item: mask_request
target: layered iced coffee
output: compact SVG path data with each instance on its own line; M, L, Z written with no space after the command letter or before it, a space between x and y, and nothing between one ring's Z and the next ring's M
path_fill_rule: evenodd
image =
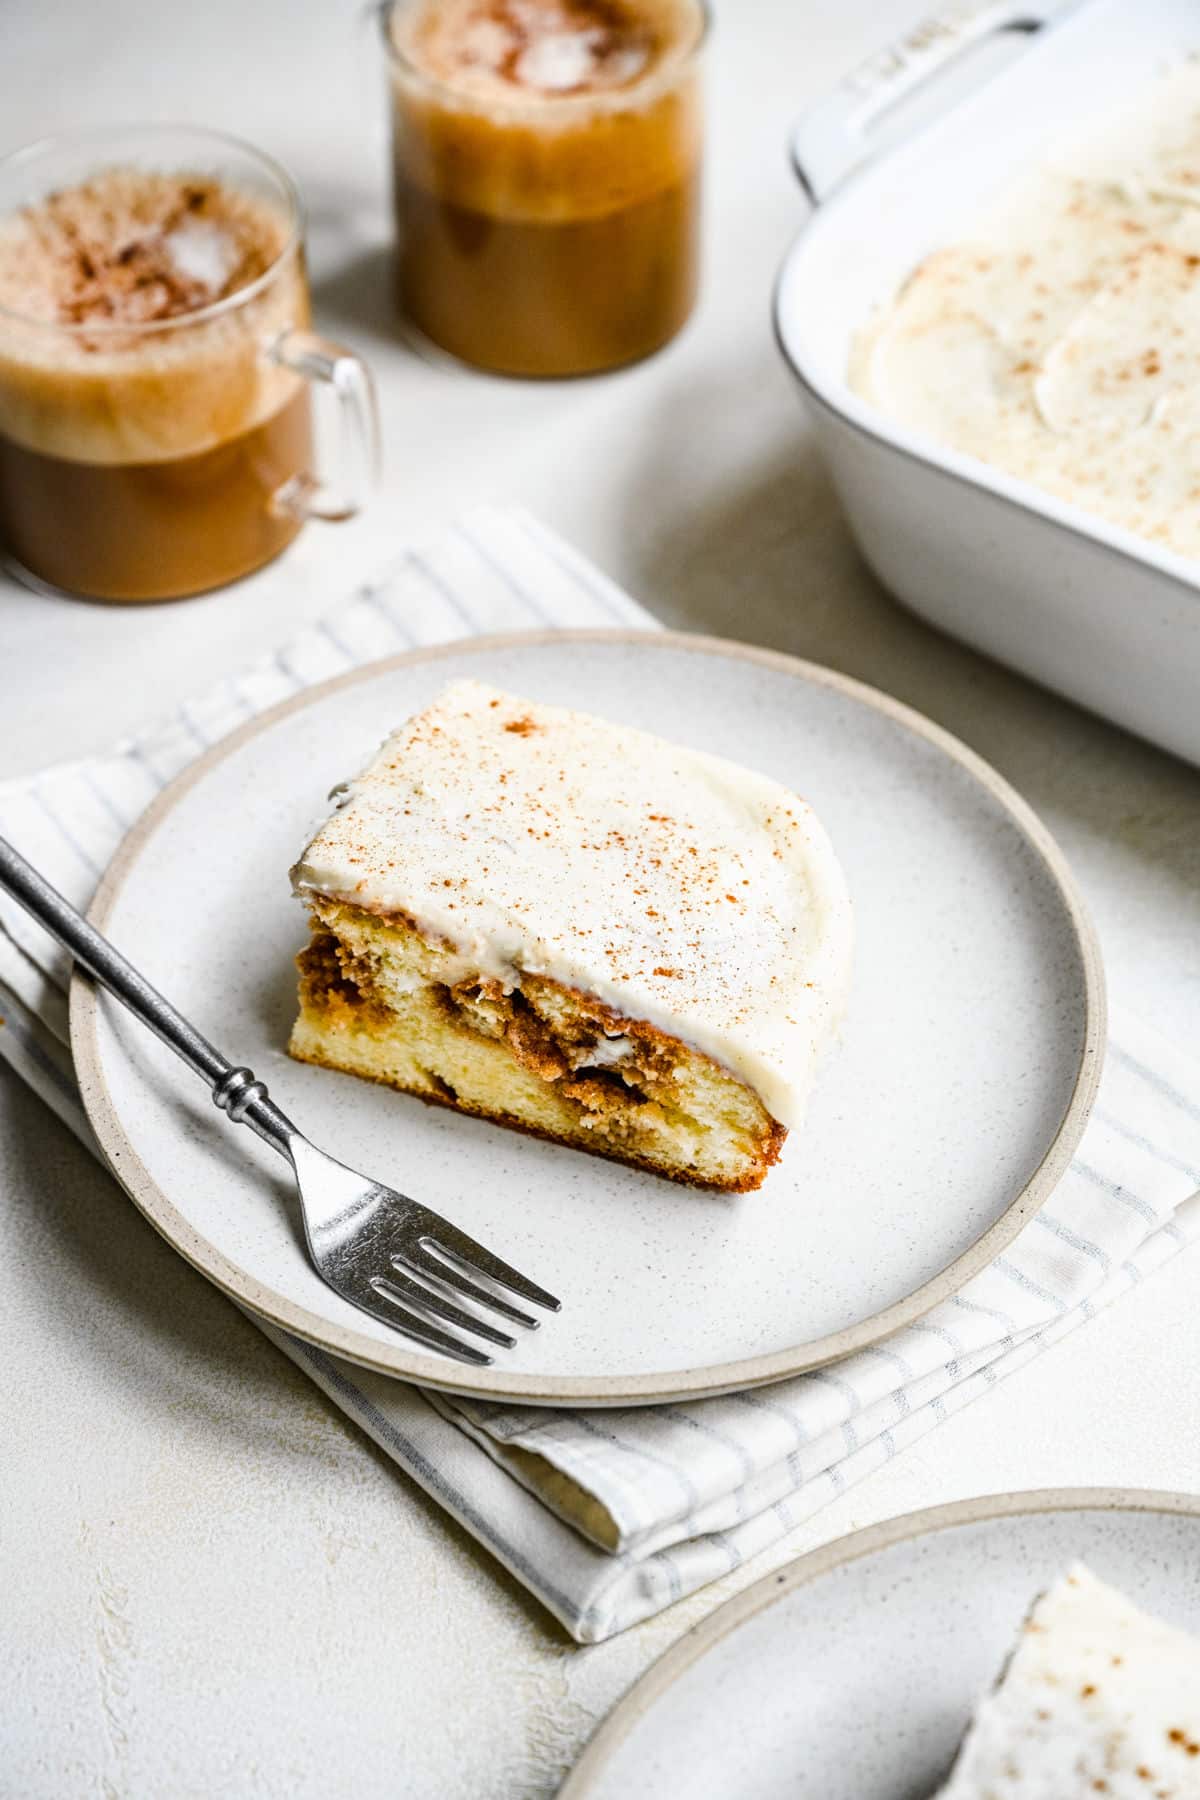
M701 117L698 54L707 22L701 0L395 0L386 16L392 80L401 302L416 325L437 344L470 363L505 373L549 376L592 372L636 360L665 344L688 318L698 280Z

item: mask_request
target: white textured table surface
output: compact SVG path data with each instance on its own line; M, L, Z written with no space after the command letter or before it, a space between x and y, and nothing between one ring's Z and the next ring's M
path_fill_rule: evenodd
M91 750L312 617L374 561L377 532L421 530L475 501L519 499L568 534L669 622L795 650L874 681L927 711L985 753L1041 809L1073 858L1100 926L1115 994L1194 1042L1200 1011L1200 776L938 639L888 602L856 558L771 340L767 296L802 207L785 167L783 136L799 104L915 15L911 0L729 0L714 39L709 285L685 339L649 365L607 380L548 388L493 382L415 361L395 339L386 288L382 110L375 42L355 0L156 0L5 0L0 65L0 150L63 125L144 116L211 122L251 136L291 165L309 201L319 322L369 355L381 380L388 458L387 495L370 526L310 531L288 560L240 590L175 607L100 609L0 590L1 774ZM34 1097L0 1073L4 1447L0 1459L0 1793L19 1796L411 1796L441 1800L550 1795L597 1718L674 1636L764 1565L608 1645L582 1652L161 1241ZM894 1512L974 1493L1064 1483L1195 1486L1200 1413L1200 1322L1188 1257L799 1530L781 1556Z

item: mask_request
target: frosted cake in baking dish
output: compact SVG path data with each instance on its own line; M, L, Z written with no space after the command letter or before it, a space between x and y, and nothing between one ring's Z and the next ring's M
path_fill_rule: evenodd
M976 457L1187 557L1200 554L1200 59L1190 56L1143 89L1095 129L1062 142L975 217L960 240L933 250L855 338L849 373L852 386L884 414L947 447Z
M391 736L360 775L348 784L291 874L310 915L312 939L300 957L300 1013L289 1044L294 1057L386 1083L429 1100L691 1183L730 1190L757 1188L802 1115L815 1068L840 1023L849 984L853 924L845 881L825 831L804 801L766 777L630 728L457 681Z

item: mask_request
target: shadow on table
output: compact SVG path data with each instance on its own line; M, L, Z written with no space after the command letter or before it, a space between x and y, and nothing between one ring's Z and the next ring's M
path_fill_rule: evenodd
M336 336L342 336L369 357L373 342L394 346L406 342L396 301L392 251L386 244L376 244L351 252L338 268L312 281L313 311L321 327Z

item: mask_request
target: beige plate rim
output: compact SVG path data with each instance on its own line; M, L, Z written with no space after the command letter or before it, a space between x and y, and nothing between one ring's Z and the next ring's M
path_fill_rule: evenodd
M1200 1496L1167 1490L1096 1487L1038 1489L964 1499L902 1514L835 1539L799 1557L785 1569L773 1571L734 1596L694 1626L644 1672L597 1728L558 1794L557 1800L582 1800L593 1794L609 1760L656 1701L692 1666L732 1632L797 1589L839 1568L895 1545L955 1527L997 1519L1069 1511L1121 1511L1163 1513L1200 1518Z
M722 1364L661 1374L574 1377L520 1374L501 1365L471 1371L396 1339L394 1347L313 1313L251 1278L190 1225L142 1164L112 1101L99 1053L97 993L89 978L76 971L70 989L71 1044L86 1112L112 1170L133 1201L176 1250L234 1300L286 1331L359 1365L425 1386L485 1399L530 1403L620 1406L684 1400L769 1384L840 1359L917 1320L961 1287L1000 1252L1047 1199L1072 1157L1089 1117L1102 1069L1106 1027L1106 996L1098 941L1062 851L1032 809L990 765L951 734L902 702L843 674L780 652L713 637L656 630L609 629L492 634L420 649L367 664L289 698L233 731L173 779L123 839L95 895L88 917L103 932L131 869L151 845L157 828L185 794L230 754L292 713L321 704L328 695L402 667L517 648L561 644L645 643L647 647L756 663L845 695L896 722L962 767L1002 805L1050 874L1074 928L1085 985L1085 1038L1071 1100L1038 1168L1007 1210L963 1255L902 1300L861 1322L806 1344Z

